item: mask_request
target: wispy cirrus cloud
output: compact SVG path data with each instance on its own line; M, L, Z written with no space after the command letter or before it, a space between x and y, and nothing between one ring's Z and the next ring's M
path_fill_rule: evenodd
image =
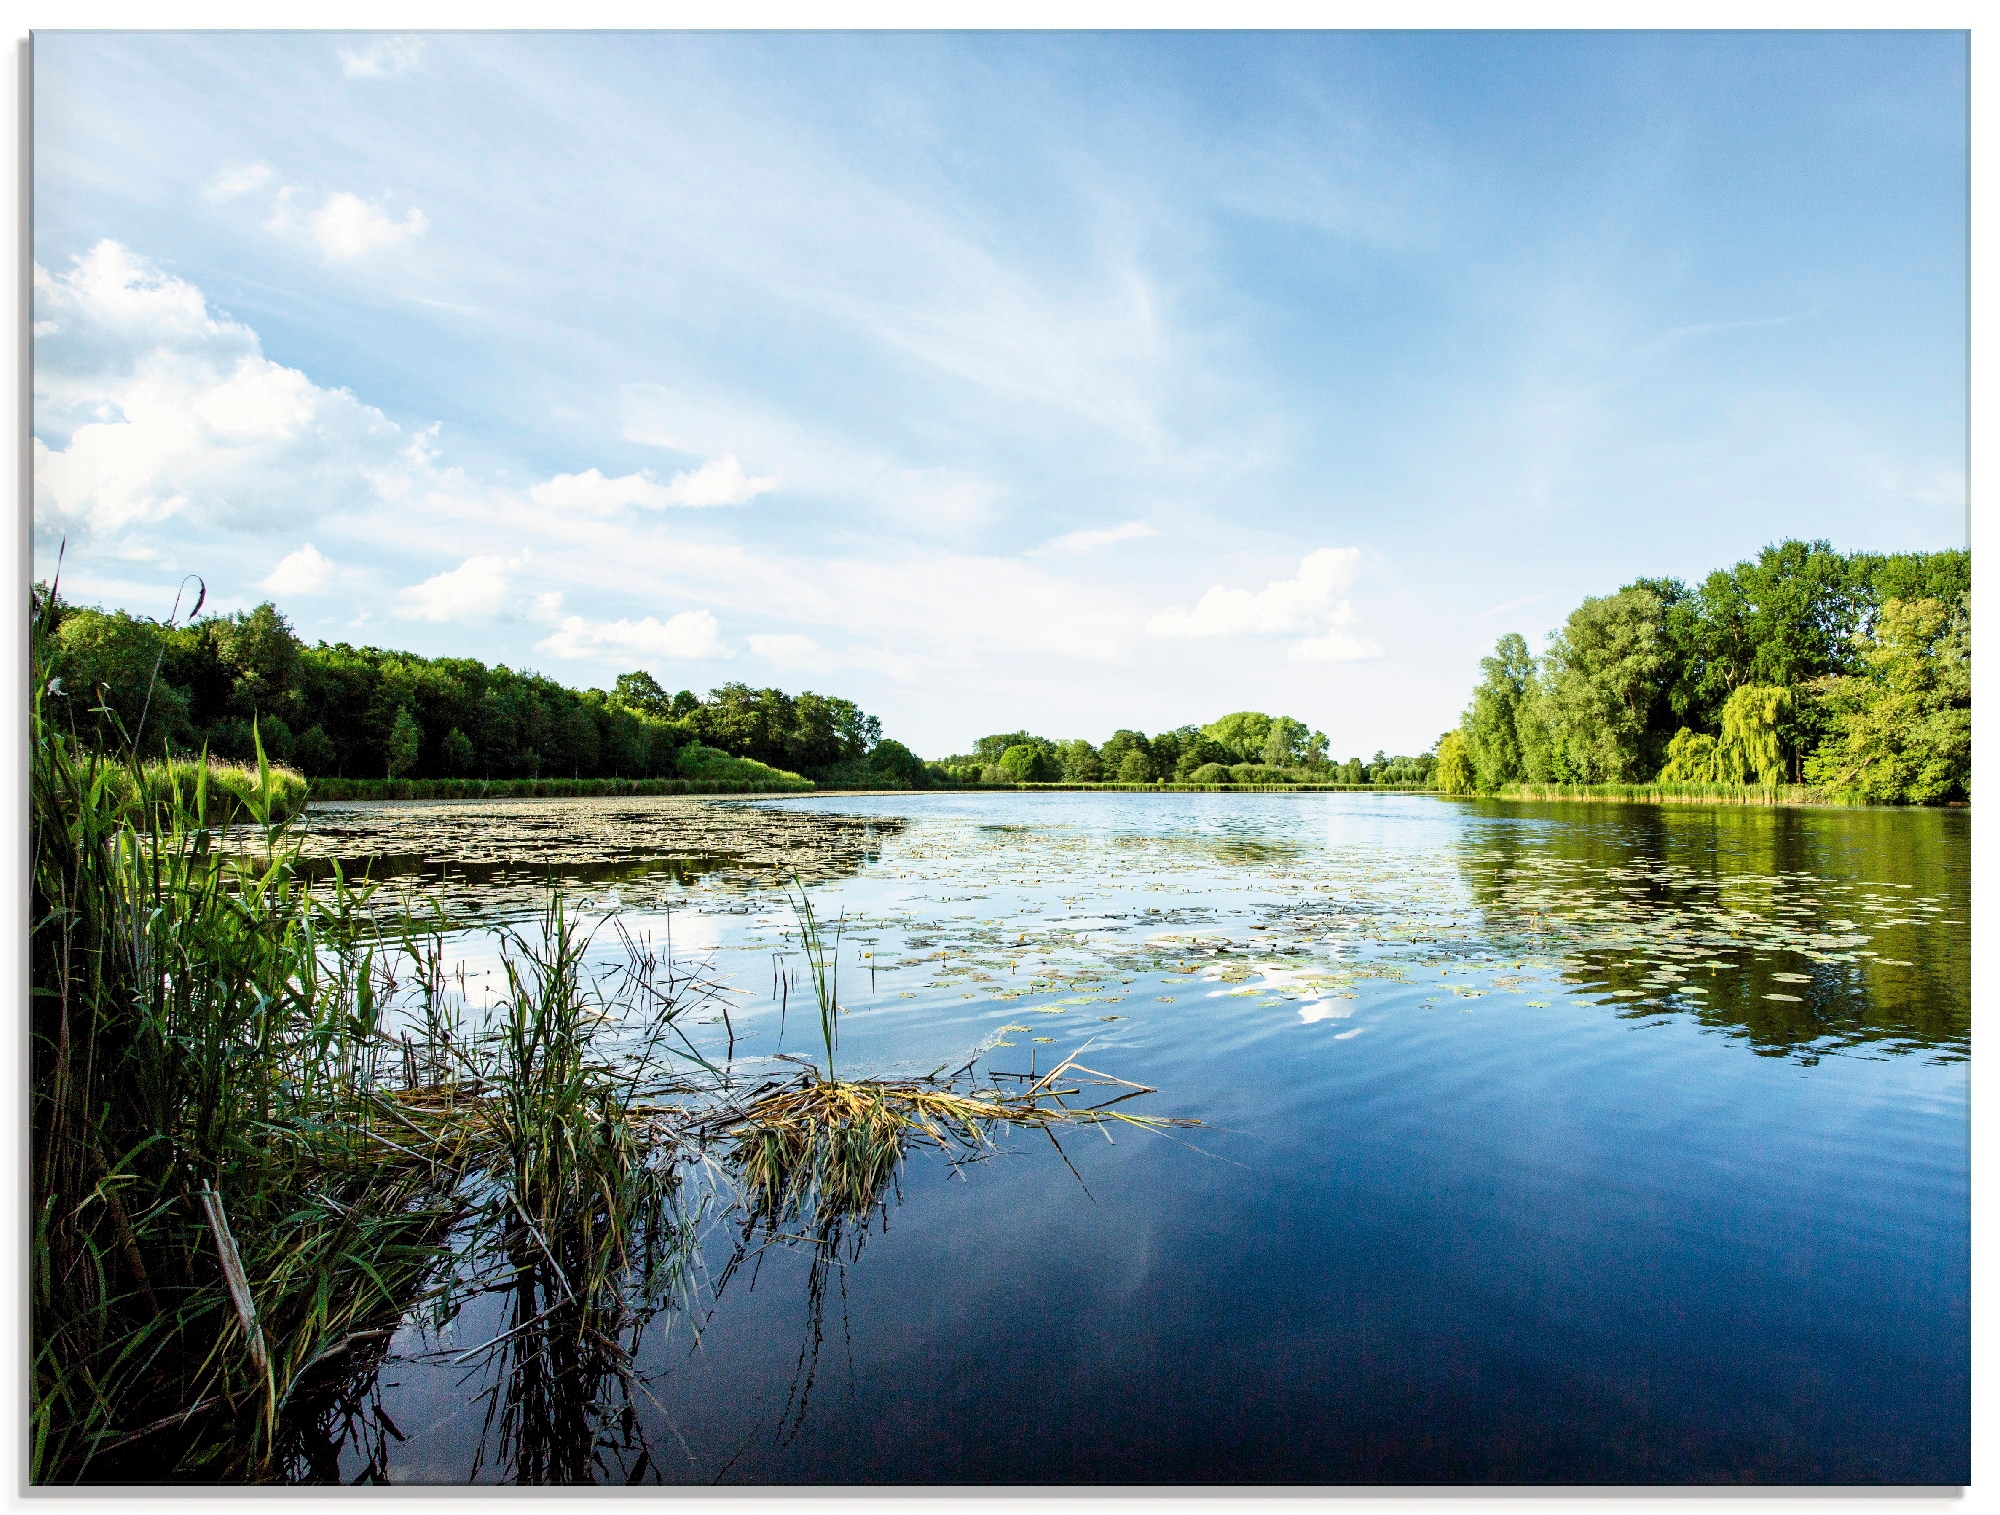
M1061 535L1030 551L1032 556L1055 556L1087 553L1122 542L1150 538L1160 535L1156 527L1141 521L1133 521L1115 527L1081 530Z
M219 171L204 189L204 196L209 200L219 202L236 199L261 189L273 179L274 171L268 164L258 162Z
M366 43L335 49L346 78L385 79L402 77L414 72L420 67L425 47L424 38L405 34L381 37Z

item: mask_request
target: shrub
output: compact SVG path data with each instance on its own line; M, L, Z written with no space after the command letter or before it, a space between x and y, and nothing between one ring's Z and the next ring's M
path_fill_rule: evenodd
M1186 776L1189 782L1199 784L1229 784L1234 781L1231 770L1220 763L1210 762L1196 767Z
M691 743L679 752L677 762L681 777L712 782L755 783L802 789L811 787L810 783L799 775L775 768L753 759L734 757L717 749Z

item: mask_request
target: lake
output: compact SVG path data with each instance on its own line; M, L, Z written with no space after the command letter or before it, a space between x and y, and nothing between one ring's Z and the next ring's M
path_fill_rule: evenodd
M747 1080L819 1055L785 889L794 870L839 936L842 1074L1045 1071L1067 1058L1155 1090L1118 1107L1200 1121L1188 1128L1015 1132L979 1162L914 1150L883 1210L836 1236L746 1233L724 1181L697 1161L686 1168L690 1259L675 1298L633 1315L633 1372L529 1384L483 1344L508 1328L502 1295L473 1296L448 1320L407 1320L375 1378L293 1458L299 1478L449 1483L522 1479L735 1484L1961 1484L1969 1478L1969 814L1957 811L1539 805L1367 794L991 793L816 797L749 804L642 800L318 807L308 820L318 850L439 901L469 1001L496 980L504 931L528 931L552 879L599 928L594 951L610 972L623 932L700 965L735 992L686 1027L705 1055Z

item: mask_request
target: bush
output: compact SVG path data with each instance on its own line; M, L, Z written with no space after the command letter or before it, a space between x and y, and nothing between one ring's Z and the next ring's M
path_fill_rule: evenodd
M1232 765L1229 770L1234 782L1241 784L1282 784L1294 782L1294 777L1288 770L1264 764L1246 762Z
M1208 762L1193 769L1187 776L1187 782L1199 784L1220 784L1225 785L1234 782L1233 774L1229 768L1217 762Z
M754 759L734 757L717 749L698 744L690 744L679 751L677 763L681 777L693 780L770 785L774 787L806 789L813 786L800 775L775 768Z

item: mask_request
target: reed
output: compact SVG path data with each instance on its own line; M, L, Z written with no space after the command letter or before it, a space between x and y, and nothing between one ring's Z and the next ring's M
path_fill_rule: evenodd
M816 787L811 781L790 776L771 779L716 777L657 779L567 778L512 779L366 779L320 776L308 780L310 801L451 800L749 794L808 792Z
M42 723L35 708L31 773L31 1148L33 1386L30 1475L38 1481L115 1478L127 1471L253 1476L268 1467L275 1428L289 1401L368 1332L392 1323L429 1268L453 1206L434 1165L372 1150L361 1115L373 987L351 893L337 877L319 897L306 891L282 832L282 793L268 764L239 804L265 831L261 849L219 850L209 766L197 761L189 784L152 782L143 763L86 750Z
M1805 785L1663 784L1592 784L1516 783L1501 786L1491 797L1513 800L1673 804L1718 804L1760 806L1810 806L1843 807L1864 802Z

